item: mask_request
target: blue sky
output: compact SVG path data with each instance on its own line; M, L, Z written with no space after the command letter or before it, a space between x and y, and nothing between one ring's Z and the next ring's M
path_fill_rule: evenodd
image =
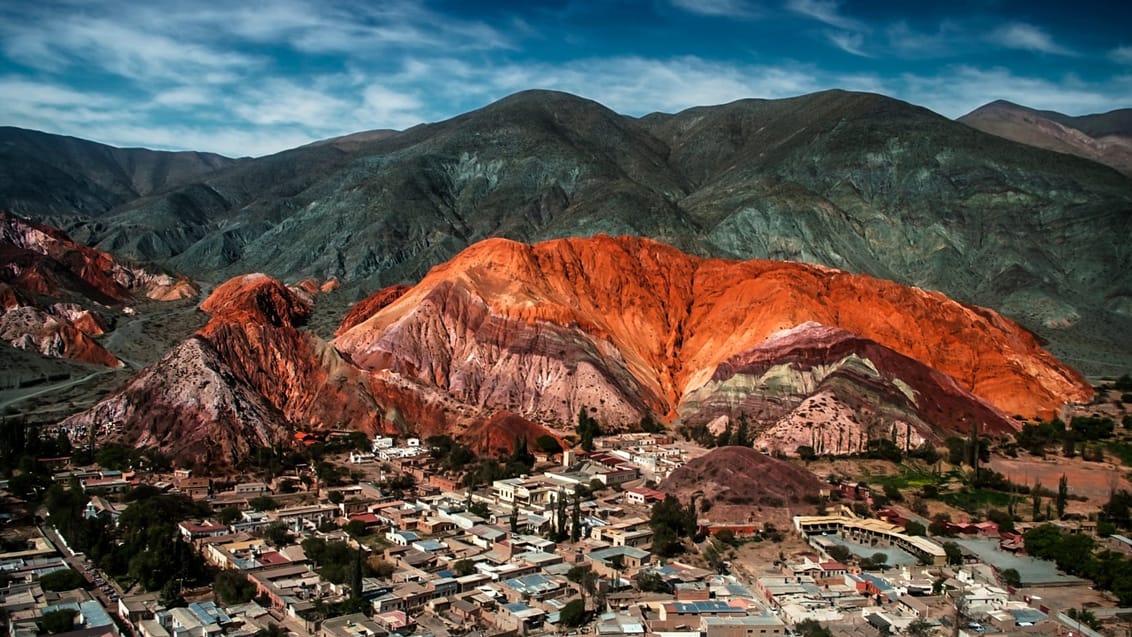
M362 130L405 127L450 117L527 88L553 88L592 98L623 114L639 115L751 97L787 97L834 87L884 93L955 117L997 98L1078 115L1132 106L1132 3L1008 1L690 0L478 2L322 0L151 2L0 0L0 124L32 128L126 146L208 150L234 156L267 154L315 140Z

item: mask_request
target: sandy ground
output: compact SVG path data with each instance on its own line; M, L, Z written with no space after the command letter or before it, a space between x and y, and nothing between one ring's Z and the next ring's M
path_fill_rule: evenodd
M1044 458L1030 457L1011 458L993 457L988 465L1013 483L1031 485L1038 481L1046 488L1056 490L1062 474L1068 478L1069 494L1088 498L1088 502L1071 502L1068 510L1073 511L1077 508L1093 510L1107 502L1111 491L1121 489L1132 490L1132 485L1126 477L1127 468L1108 462L1087 462L1078 457L1073 459L1050 455Z

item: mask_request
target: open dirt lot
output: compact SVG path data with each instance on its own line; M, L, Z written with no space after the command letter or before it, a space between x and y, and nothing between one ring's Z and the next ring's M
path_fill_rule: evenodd
M1125 467L1108 462L1087 462L1079 458L1069 459L1062 457L1049 456L1045 458L1034 457L1017 459L993 457L989 464L990 468L1002 474L1013 483L1031 485L1038 481L1046 488L1055 490L1062 475L1067 475L1069 492L1073 495L1089 498L1089 502L1070 502L1070 512L1079 507L1092 511L1107 502L1111 491L1121 489L1132 490L1132 484L1127 480Z

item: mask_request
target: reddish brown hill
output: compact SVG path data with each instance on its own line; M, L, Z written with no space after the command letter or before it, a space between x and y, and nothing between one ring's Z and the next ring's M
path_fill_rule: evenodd
M458 415L449 415L450 401L410 382L357 370L322 340L298 328L311 315L310 301L275 279L259 274L240 276L217 287L201 307L212 316L201 330L130 381L126 387L88 410L64 421L71 426L93 426L108 435L120 436L139 446L156 446L186 464L219 467L235 462L254 447L290 439L290 433L297 429L347 428L370 432L404 433L410 430L427 434L443 432L446 422L463 423Z
M98 365L121 366L121 361L92 338L105 332L108 324L92 308L98 305L120 307L140 297L161 300L186 298L198 293L189 280L121 265L108 254L76 243L59 230L0 211L0 284L10 286L0 316L0 339L18 348L35 351L47 356L72 359ZM53 303L41 297L65 298L68 303Z
M528 450L533 452L539 449L534 443L540 436L549 436L558 441L563 448L569 447L561 439L545 427L520 416L507 412L501 412L473 426L463 436L464 442L479 454L495 456L503 456L511 454L514 450L516 440L525 440Z
M590 239L565 239L530 245L495 239L481 242L433 270L418 285L372 317L345 331L334 345L367 370L385 369L437 386L459 400L482 408L509 409L530 417L569 422L581 407L600 405L608 422L629 423L648 410L675 415L686 397L710 382L721 362L764 341L771 334L809 322L842 328L954 377L959 385L1007 414L1050 414L1065 401L1087 399L1091 390L1081 377L1046 353L1031 334L993 311L961 305L938 294L867 277L804 264L761 261L736 262L688 256L669 246L645 239L597 237Z
M702 494L702 498L711 501L710 517L716 522L746 522L756 506L779 507L802 504L807 496L817 496L826 485L811 473L785 461L773 458L748 447L729 446L717 448L677 469L659 485L659 490L675 495L686 503L696 493Z
M1011 433L1017 424L962 387L953 378L879 344L846 331L810 322L775 334L758 345L721 363L708 383L689 394L682 408L682 420L687 424L706 424L734 414L757 414L757 422L767 427L756 439L756 448L793 453L801 446L810 446L820 453L844 454L863 450L870 439L891 439L903 447L915 447L927 440L937 443L953 432L968 432L976 423L985 434Z

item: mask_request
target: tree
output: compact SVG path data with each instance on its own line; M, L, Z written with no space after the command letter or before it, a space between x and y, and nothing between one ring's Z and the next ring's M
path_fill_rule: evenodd
M1020 574L1016 569L1009 568L1002 571L1000 574L1004 583L1005 584L1010 587L1017 588L1022 584Z
M580 599L574 599L567 603L560 611L560 621L565 627L575 628L584 624L587 618L584 601Z
M1068 497L1068 482L1066 474L1062 474L1060 479L1056 501L1056 509L1058 518L1060 519L1064 516Z
M535 444L542 452L549 454L556 454L562 452L562 447L559 441L554 437L547 434L539 435L535 440Z
M161 588L158 599L158 603L166 608L185 607L187 603L182 594L180 582L170 578Z
M557 492L556 505L556 513L557 531L556 536L558 541L562 541L568 537L567 529L566 502L565 492L561 489Z
M666 594L672 594L672 587L657 573L649 571L643 571L638 573L635 579L636 587L642 592L652 592Z
M696 529L696 517L694 509L690 511L684 507L676 497L671 494L667 494L664 500L654 505L650 516L650 527L654 534L652 549L654 553L663 556L670 557L683 552L683 546L681 538L694 536Z
M843 564L849 562L852 558L852 552L848 547L841 545L834 545L829 548L827 552L832 559Z
M469 559L461 559L453 563L451 569L455 575L461 577L469 575L475 572L475 563Z
M270 524L262 530L263 536L272 546L279 547L285 546L291 542L291 535L289 530L284 522L277 521Z
M225 525L229 525L241 519L242 515L239 509L232 507L227 507L218 512L217 517L219 522Z
M250 582L244 574L236 570L220 570L214 578L213 590L224 604L233 605L244 603L254 598L257 590L255 585Z
M963 558L962 551L958 544L950 541L942 543L942 548L944 549L948 566L949 565L956 566L962 564Z
M832 637L831 631L816 620L806 619L799 622L795 625L795 631L802 637Z
M571 518L570 541L577 544L581 536L580 503L580 494L576 489L574 496Z
M70 568L56 570L41 576L39 580L41 587L46 591L63 591L75 589L85 586L86 582L85 578L76 571Z
M994 522L1000 531L1009 532L1014 531L1014 519L1009 513L1001 510L991 508L987 513L987 520Z
M343 492L338 490L328 492L327 498L329 502L336 505L341 503L345 500L345 496Z
M392 563L388 562L380 557L372 554L366 561L366 565L372 576L384 579L388 579L392 576L396 569Z
M271 511L279 508L279 504L272 498L268 496L258 496L249 501L249 506L256 511Z
M1087 626L1094 630L1099 630L1101 626L1094 613L1090 610L1086 609L1070 608L1066 613L1069 618Z
M954 535L949 526L951 519L949 514L942 512L933 516L932 520L928 527L928 532L934 536L950 536Z
M516 501L513 501L511 511L509 517L509 528L511 533L514 534L518 533L519 529L518 520L518 506Z
M905 534L909 536L924 536L926 533L926 528L923 524L913 520L908 522L905 527Z
M1038 521L1041 517L1042 487L1040 481L1037 481L1031 489L1032 519L1034 521Z
M40 617L39 624L43 631L50 634L56 634L71 631L74 627L76 614L78 616L78 611L71 609L64 609L45 613Z
M597 421L590 416L584 405L580 410L578 416L578 421L576 430L579 437L581 448L586 451L592 451L594 448L593 439L603 434Z
M918 618L911 622L906 629L906 634L910 637L927 637L932 634L933 626L930 622L920 618Z
M367 528L365 523L360 520L350 520L343 528L346 533L351 537L356 540L366 535L367 533Z

